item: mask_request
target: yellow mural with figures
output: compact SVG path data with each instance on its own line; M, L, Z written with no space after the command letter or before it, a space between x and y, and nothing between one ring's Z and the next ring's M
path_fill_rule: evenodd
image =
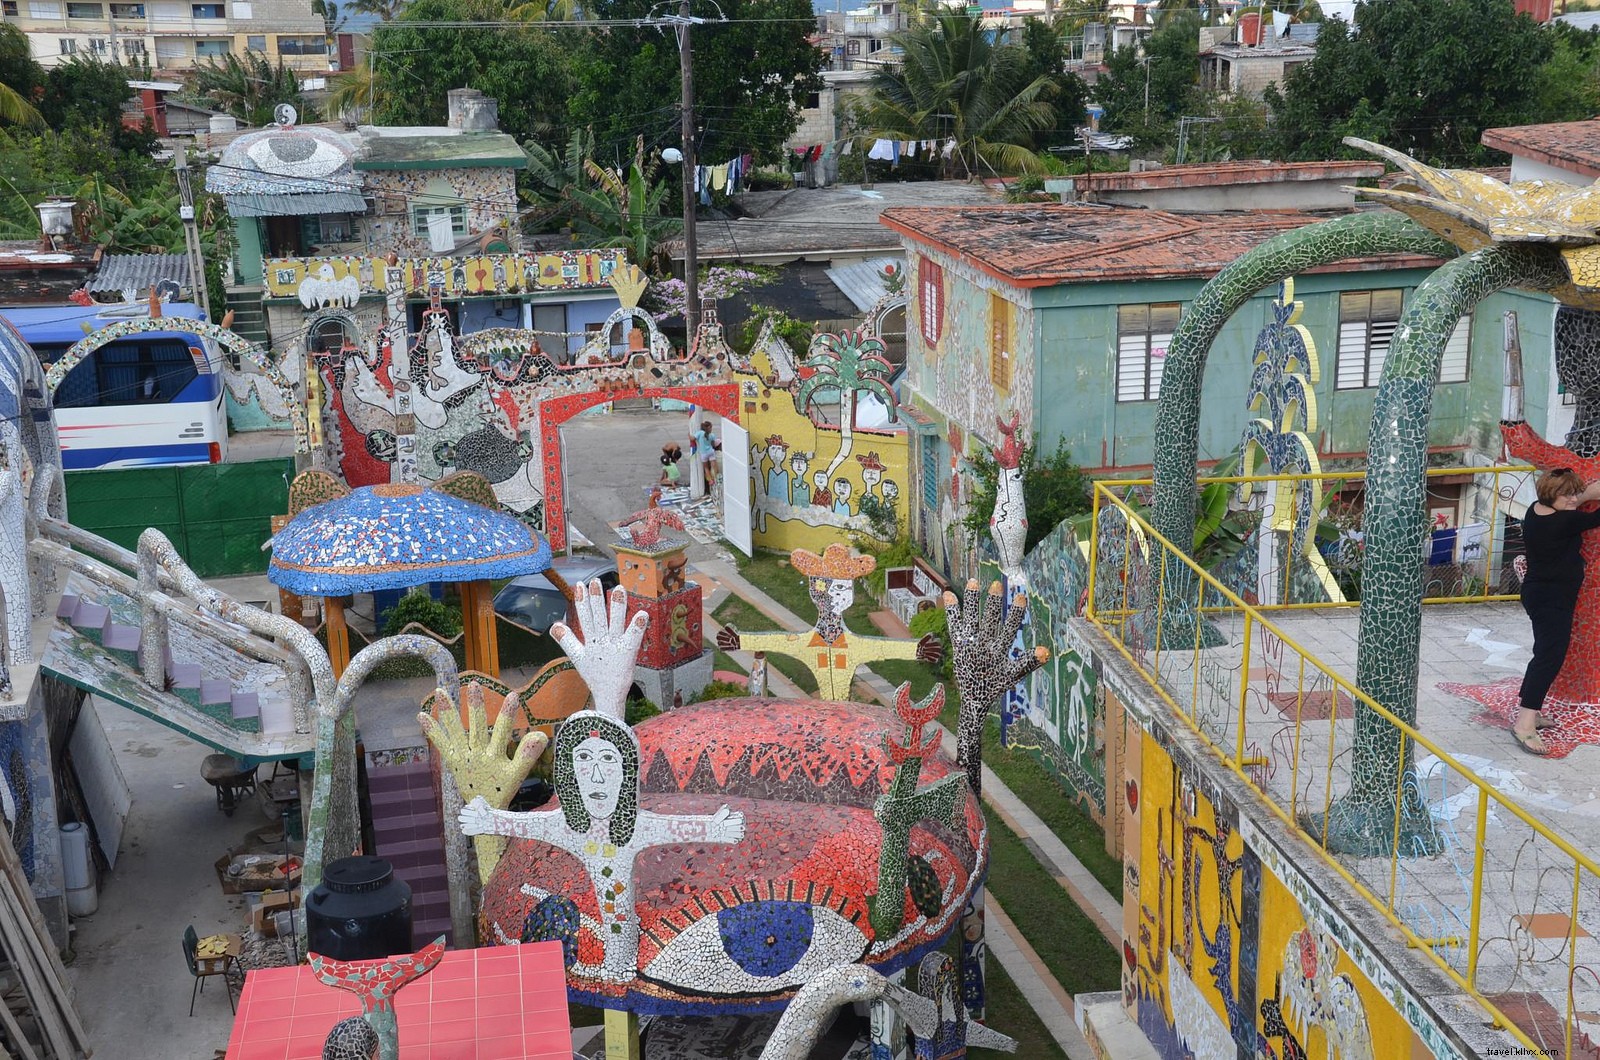
M297 298L308 307L353 304L359 297L383 294L391 280L409 294L426 295L436 288L442 297L493 296L551 290L607 287L611 273L627 265L626 252L620 249L547 252L538 254L507 252L470 256L400 257L391 264L385 258L359 255L343 256L269 258L264 263L264 276L269 298Z
M1240 829L1234 809L1215 805L1151 732L1136 729L1124 765L1125 886L1131 899L1124 904L1124 1002L1159 1055L1230 1058L1239 1055L1307 1058L1311 1060L1371 1060L1433 1056L1404 1016L1401 984L1390 982L1380 991L1339 943L1342 932L1293 868L1247 823Z
M814 404L811 416L795 410L796 386L780 385L764 356L752 357L752 372L734 373L740 387L741 421L749 432L753 539L756 546L785 550L802 547L816 552L854 532L887 542L905 534L909 484L909 442L904 425L867 428L856 425L847 433L832 423L817 422L831 412L837 422L837 391Z

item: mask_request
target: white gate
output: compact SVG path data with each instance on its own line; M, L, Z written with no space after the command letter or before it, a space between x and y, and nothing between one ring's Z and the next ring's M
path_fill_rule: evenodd
M723 493L724 534L728 541L748 556L752 554L752 489L750 465L749 432L728 418L723 418L721 425L721 482Z

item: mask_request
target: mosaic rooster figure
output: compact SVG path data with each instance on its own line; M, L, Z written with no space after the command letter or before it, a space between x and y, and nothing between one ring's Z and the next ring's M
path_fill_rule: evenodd
M1336 973L1338 951L1331 935L1325 930L1314 931L1306 926L1290 936L1283 958L1281 1012L1285 1024L1298 1032L1303 1042L1313 1027L1321 1027L1326 1038L1329 1056L1341 1060L1373 1060L1374 1048L1363 1002L1350 976Z
M681 515L673 509L659 507L660 491L656 490L651 493L648 507L624 518L620 523L628 529L634 547L646 550L653 550L665 543L677 543L687 531ZM668 535L666 531L677 531L676 535Z
M1020 422L1020 412L1013 412L1010 422L996 420L1004 441L994 454L999 473L997 482L995 504L989 524L992 538L998 552L1000 565L1012 587L1019 587L1025 584L1023 569L1024 549L1028 526L1021 467L1023 446L1016 435Z
M335 961L317 954L310 955L310 964L317 977L327 985L355 993L361 1001L363 1010L361 1017L378 1036L380 1060L399 1060L398 1029L393 997L400 989L431 971L440 961L445 951L445 938L442 936L414 954L359 961ZM354 1035L340 1024L335 1026L325 1045L324 1053L342 1059L350 1050L349 1041L371 1042L365 1035Z

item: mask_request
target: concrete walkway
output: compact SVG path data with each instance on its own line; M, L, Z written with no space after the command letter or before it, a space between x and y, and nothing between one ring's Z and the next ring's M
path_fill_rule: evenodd
M984 802L1014 831L1044 867L1120 952L1121 906L1046 825L990 770L984 767ZM1074 1003L991 893L986 896L987 925L990 949L1062 1050L1073 1060L1091 1060L1094 1055L1075 1022ZM721 560L701 560L694 565L697 575L738 596L788 630L807 629L812 623L790 611ZM856 684L885 706L892 704L895 688L866 667L857 670ZM942 748L954 758L955 736L942 729ZM769 667L769 685L782 677ZM708 610L707 639L715 637Z

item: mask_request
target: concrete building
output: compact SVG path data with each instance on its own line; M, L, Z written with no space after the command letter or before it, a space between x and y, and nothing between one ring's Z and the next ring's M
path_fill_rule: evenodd
M1510 178L1514 181L1553 180L1580 186L1592 184L1600 177L1600 119L1583 121L1500 128L1485 130L1481 139L1485 146L1505 152L1511 156Z
M1249 15L1230 26L1202 27L1200 45L1201 83L1207 90L1259 98L1269 84L1282 86L1288 71L1314 57L1316 36L1321 23L1290 23L1282 20L1274 26L1262 24L1257 15ZM1280 19L1287 19L1286 15L1269 13Z
M1065 444L1076 462L1098 475L1149 468L1155 449L1154 424L1166 348L1181 313L1210 278L1241 254L1271 237L1328 218L1329 212L1263 211L1179 214L1157 209L1082 204L886 210L881 221L902 238L908 271L907 372L901 398L926 414L935 426L919 436L913 456L922 487L912 505L912 528L922 549L952 576L961 577L944 539L965 490L966 454L994 445L996 418L1021 413L1021 432L1047 453ZM1413 256L1387 255L1342 261L1296 278L1295 298L1305 303L1300 319L1322 356L1316 446L1324 460L1363 454L1377 386L1395 326L1411 292L1438 262ZM1554 317L1547 300L1505 292L1491 297L1460 324L1445 357L1430 426L1430 445L1461 459L1500 452L1495 426L1502 390L1501 313L1517 308L1525 346L1548 341ZM1242 400L1250 377L1253 338L1267 320L1275 290L1264 291L1226 323L1210 357L1200 438L1201 457L1217 459L1234 449L1248 415ZM1547 424L1560 402L1546 365L1528 365L1529 422Z
M888 39L908 26L908 17L916 6L903 0L871 0L866 6L849 10L823 13L818 16L818 32L814 39L819 47L830 57L831 68L835 70L868 70L898 61L899 51Z
M1070 178L1077 201L1115 205L1140 206L1177 212L1290 209L1309 210L1352 208L1356 199L1349 185L1383 176L1383 163L1362 161L1283 163L1255 160L1249 161L1161 166L1135 171L1085 174Z
M169 72L185 71L211 58L254 51L298 71L325 71L337 68L337 48L331 47L323 19L312 11L310 0L223 0L219 2L75 0L0 0L0 18L26 33L34 60L49 68L79 54Z

